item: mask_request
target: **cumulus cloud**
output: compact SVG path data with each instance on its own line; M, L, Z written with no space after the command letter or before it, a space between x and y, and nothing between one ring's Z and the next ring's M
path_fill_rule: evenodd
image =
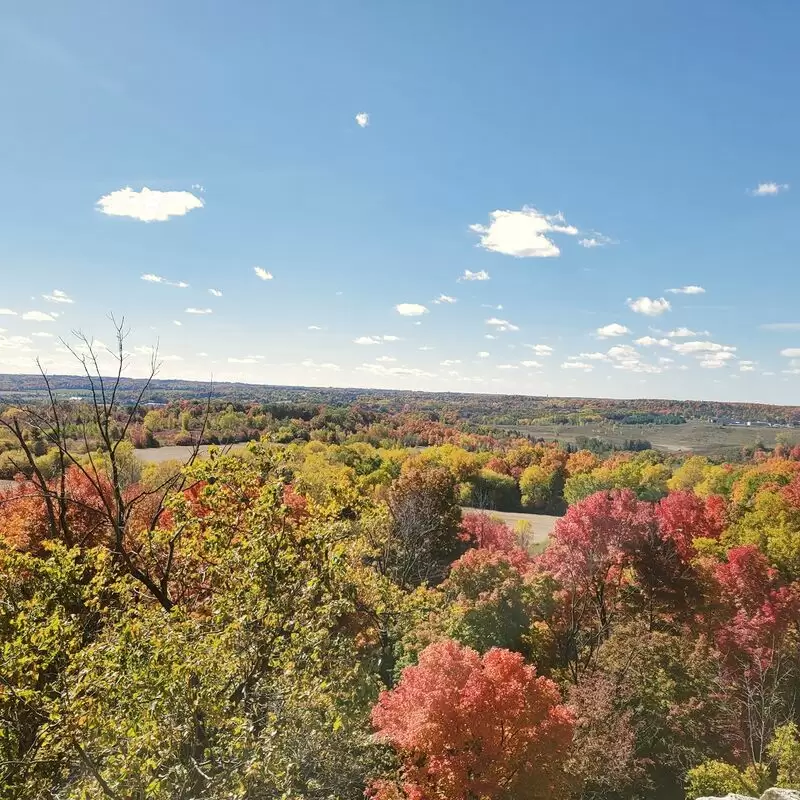
M755 371L756 366L757 362L750 360L743 360L739 362L739 368L741 372L748 372Z
M309 369L331 371L340 371L341 367L335 363L327 362L319 363L310 358L308 358L300 362L302 366Z
M600 352L587 352L585 353L581 353L577 356L569 356L567 360L581 361L581 360L604 361L610 360L607 354Z
M532 207L524 206L520 211L496 210L489 213L490 221L488 225L472 224L469 229L481 236L479 246L487 250L517 257L554 257L560 255L560 250L547 234L578 235L578 229L566 223L563 214L545 215Z
M732 353L736 351L736 347L721 344L709 341L691 341L674 344L673 350L681 354L697 354L710 353L727 352Z
M395 306L395 310L402 316L420 316L428 313L428 309L424 305L413 303L401 303Z
M204 201L188 191L167 191L151 190L146 187L137 192L129 186L101 197L97 202L97 207L102 213L113 216L128 217L146 222L165 221L174 216L183 216L192 210L204 207Z
M372 336L362 336L353 340L354 343L360 345L377 345L381 343L380 337Z
M667 338L657 339L648 335L635 340L634 343L641 346L650 347L654 346L671 347L673 343Z
M706 292L705 288L697 285L687 285L682 287L666 289L666 292L676 294L680 294L693 295L702 294Z
M266 281L273 280L273 276L271 273L259 266L254 266L253 270L256 276L261 280Z
M517 365L511 364L499 364L501 365L497 365L497 369L506 370L515 370L519 368Z
M55 303L64 304L71 304L74 302L72 298L70 298L66 292L58 289L54 289L51 294L42 296L44 300Z
M361 112L357 114L356 113L355 118L356 124L363 129L369 125L370 121L370 117L368 113L364 112Z
M751 195L756 196L773 196L789 189L789 183L779 184L775 182L765 182L763 183L759 183L755 189L749 190Z
M55 322L55 316L49 313L33 310L35 311L28 311L22 314L22 320L26 321L43 322Z
M440 296L433 302L436 304L454 304L458 301L456 298L444 294L440 294Z
M592 372L595 367L591 364L579 361L566 361L561 364L561 369L578 369L587 372Z
M800 348L786 348L780 351L780 353L783 356L793 358L800 358Z
M185 313L195 315L208 315L213 313L212 309L208 308L201 308L189 307L185 309Z
M481 351L477 353L477 357L480 358L486 358L490 357L490 353L486 351Z
M551 346L544 344L525 344L524 346L528 348L533 350L538 356L549 356L553 354L553 349Z
M182 322L177 320L173 320L173 324L176 326L182 326L183 323Z
M166 285L178 288L188 288L189 284L183 281L173 281L158 275L147 273L140 276L140 279L146 282Z
M17 316L17 312L11 309L7 308L0 308L0 315Z
M35 332L31 334L31 336L39 338L53 338L53 334L46 332Z
M628 298L626 304L632 311L649 316L658 316L671 309L671 304L664 298L652 299L648 297L640 297L636 299Z
M494 327L496 331L503 332L518 331L519 327L506 320L496 318L495 316L485 321L487 325Z
M694 331L686 327L681 327L669 332L667 335L672 338L686 338L694 336L705 336L709 335L709 331Z
M486 281L490 280L489 273L484 270L482 270L475 272L465 269L463 275L458 278L458 282L467 281Z
M396 362L397 358L385 355L384 355L376 358L376 362L389 363Z
M215 297L221 297L223 296L223 292L217 289L211 288L208 290L211 295Z
M394 335L384 335L380 337L377 338L381 338L384 341L391 342L400 341L401 337Z
M539 368L543 366L540 362L533 360L524 360L520 362L522 366L529 368Z
M317 325L309 325L307 329L311 331L318 331L322 330L322 327Z
M597 328L595 334L598 338L602 339L620 336L630 334L630 330L625 326L618 323L612 323L605 326Z

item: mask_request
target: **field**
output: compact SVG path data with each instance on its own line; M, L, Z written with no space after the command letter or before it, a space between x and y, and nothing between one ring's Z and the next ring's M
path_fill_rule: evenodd
M700 420L691 420L683 424L671 425L625 425L606 423L578 426L553 425L549 424L526 426L500 426L503 430L514 431L548 441L557 440L574 444L577 437L598 437L621 447L625 440L644 439L650 442L654 449L671 452L690 451L697 454L730 457L743 447L752 447L759 442L772 449L778 436L783 441L793 444L800 442L800 430L778 427L735 425L722 425Z

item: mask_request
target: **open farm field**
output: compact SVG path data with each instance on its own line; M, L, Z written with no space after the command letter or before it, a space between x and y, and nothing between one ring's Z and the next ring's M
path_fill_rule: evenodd
M777 437L792 444L800 442L800 430L778 427L735 425L721 425L707 421L691 420L683 424L669 425L622 425L610 423L571 426L550 424L507 426L500 426L504 431L518 431L522 435L574 444L577 437L595 437L606 440L619 447L627 440L642 439L649 441L654 449L671 452L690 451L700 455L730 456L743 447L752 447L760 442L767 448L775 447Z

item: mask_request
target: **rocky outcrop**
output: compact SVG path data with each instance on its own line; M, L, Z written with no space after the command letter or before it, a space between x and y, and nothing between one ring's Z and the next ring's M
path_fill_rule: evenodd
M759 799L757 798L734 793L730 793L721 798L719 797L700 797L695 800L800 800L800 791L798 790L777 787L773 787L764 792Z

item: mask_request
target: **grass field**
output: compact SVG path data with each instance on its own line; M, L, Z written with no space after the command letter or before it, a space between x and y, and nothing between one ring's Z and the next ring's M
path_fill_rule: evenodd
M725 456L744 447L753 446L759 442L770 448L774 446L777 435L792 443L800 443L800 429L735 426L731 425L725 426L703 421L693 420L681 425L633 425L599 424L576 426L550 425L514 426L500 426L505 430L515 430L525 435L543 439L547 441L556 440L574 443L577 436L597 437L621 446L626 439L644 439L650 441L655 449L672 452L691 451L700 454Z

